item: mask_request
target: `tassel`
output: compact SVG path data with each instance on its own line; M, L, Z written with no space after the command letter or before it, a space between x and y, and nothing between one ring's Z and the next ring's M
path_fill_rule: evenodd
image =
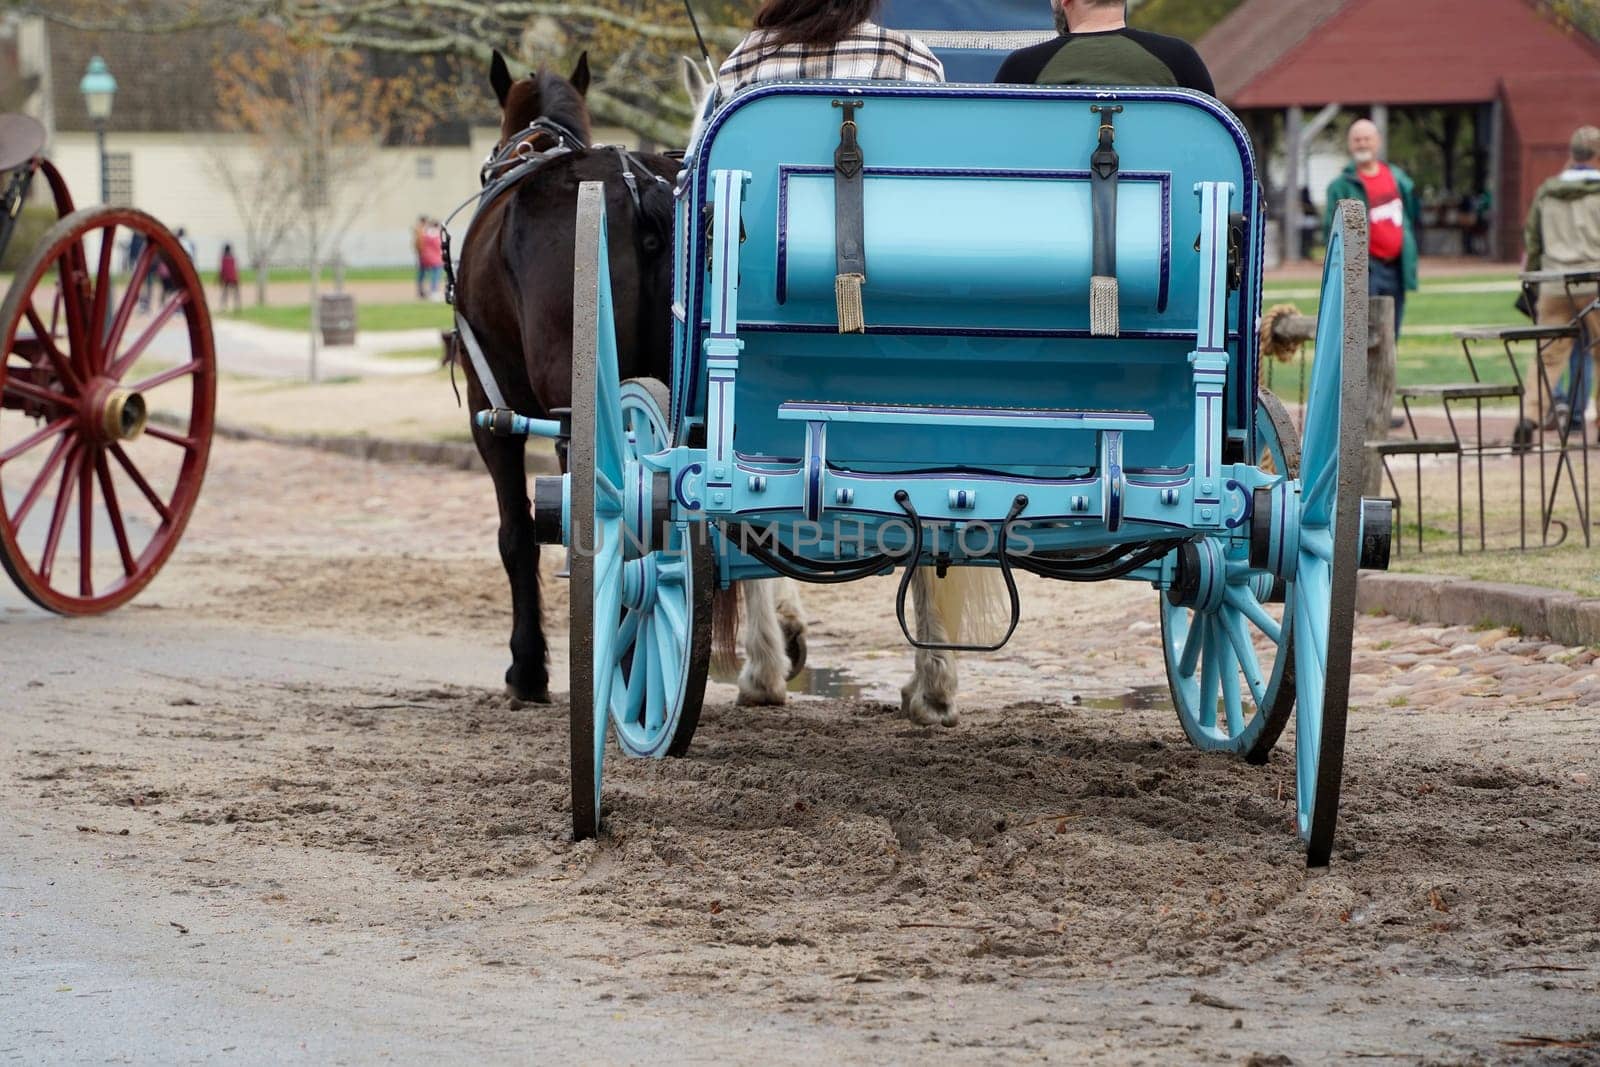
M1114 277L1095 276L1091 280L1091 335L1098 337L1117 337L1120 332L1118 279Z
M857 273L836 275L836 303L839 334L862 334L866 332L862 294L862 287L866 279L864 275Z

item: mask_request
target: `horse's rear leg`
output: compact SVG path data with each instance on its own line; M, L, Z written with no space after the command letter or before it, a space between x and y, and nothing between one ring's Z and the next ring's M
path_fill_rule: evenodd
M778 584L776 611L784 639L784 647L788 663L787 678L793 680L805 667L808 654L806 635L807 626L799 592L799 582L784 578Z
M742 705L783 705L787 698L786 682L788 663L783 625L780 620L778 607L783 579L768 579L740 582L744 613L744 665L738 677L739 694L738 703Z
M956 726L959 719L956 698L958 677L954 652L918 649L915 655L913 678L902 690L902 710L912 721L922 725ZM926 643L949 643L951 639L944 615L944 609L935 593L936 573L930 568L922 567L917 569L912 585L917 640Z
M539 580L540 549L536 540L526 482L524 438L501 438L474 428L475 442L495 485L499 514L499 550L512 589L513 625L510 643L512 663L505 676L507 695L517 700L539 703L550 702L547 648L542 628Z

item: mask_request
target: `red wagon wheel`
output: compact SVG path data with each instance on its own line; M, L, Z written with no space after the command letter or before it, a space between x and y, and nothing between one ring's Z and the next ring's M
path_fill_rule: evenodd
M150 582L176 546L200 492L212 434L216 381L212 329L202 284L185 250L165 227L144 212L101 206L74 212L59 221L16 275L0 311L4 360L0 364L0 562L31 601L60 614L83 615L108 611L128 601Z

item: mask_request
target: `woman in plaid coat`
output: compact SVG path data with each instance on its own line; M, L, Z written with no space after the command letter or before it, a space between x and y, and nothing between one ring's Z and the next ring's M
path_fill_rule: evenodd
M719 70L718 82L724 98L755 82L797 79L859 79L934 82L944 81L943 65L926 46L907 33L878 26L871 21L880 0L766 0L755 17L753 31L731 53Z

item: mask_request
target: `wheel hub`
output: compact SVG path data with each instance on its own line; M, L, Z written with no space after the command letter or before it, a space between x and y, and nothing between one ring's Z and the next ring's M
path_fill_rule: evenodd
M103 381L90 387L85 411L93 433L108 443L135 440L144 430L148 421L148 406L142 394Z

